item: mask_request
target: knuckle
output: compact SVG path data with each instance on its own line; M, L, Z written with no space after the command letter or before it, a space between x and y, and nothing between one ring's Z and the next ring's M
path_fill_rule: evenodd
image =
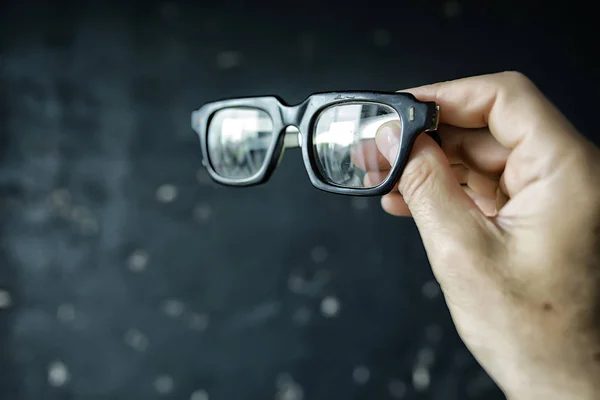
M435 168L433 164L427 160L427 157L423 156L421 157L417 157L409 161L400 180L398 187L406 202L410 202L417 198L421 193L429 191L430 186L434 184Z
M561 148L562 152L560 156L554 157L547 167L548 173L556 169L556 165L560 163L565 166L562 170L562 179L578 193L577 200L590 200L592 204L597 203L600 196L600 177L597 172L600 165L599 160L600 153L597 148L583 144L578 144L567 150L566 146ZM565 193L566 200L572 201L572 193Z
M519 83L527 83L532 81L523 73L519 71L513 71L515 70L511 71L506 71L502 74L505 79L512 82Z
M516 88L520 90L524 88L530 88L534 85L532 81L528 76L523 73L519 71L506 71L501 74L501 81L507 86Z
M491 234L486 227L474 225L469 231L462 235L458 235L454 232L443 232L447 235L442 246L438 244L439 256L442 261L446 263L458 263L479 268L484 268L504 258L503 246L495 235Z
M436 248L435 257L431 263L439 270L444 270L444 279L449 284L456 285L461 281L468 286L475 282L480 282L484 280L489 284L497 287L514 286L509 271L501 266L508 261L502 246L483 231L477 230L473 235L457 238L451 238Z

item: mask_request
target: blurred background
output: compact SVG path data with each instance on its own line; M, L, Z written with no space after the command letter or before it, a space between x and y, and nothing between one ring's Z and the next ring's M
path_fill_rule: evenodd
M213 185L201 166L198 139L190 128L190 112L207 101L233 96L276 94L295 104L316 91L347 89L393 90L470 75L512 69L527 73L584 133L597 140L597 23L575 2L458 1L335 2L315 1L112 1L46 2L2 1L0 12L0 400L159 399L214 400L413 399L502 399L501 393L460 342L431 271L413 222L384 215L377 199L353 198L321 193L310 185L298 151L289 151L268 185L240 190Z

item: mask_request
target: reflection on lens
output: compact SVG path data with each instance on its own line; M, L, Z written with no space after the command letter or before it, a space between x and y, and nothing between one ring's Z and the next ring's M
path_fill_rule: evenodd
M210 162L216 173L225 178L234 179L245 179L256 175L265 162L268 150L272 142L273 136L273 123L269 115L264 111L252 108L236 108L222 109L213 115L208 128L208 146Z
M313 133L313 147L318 168L324 179L335 185L350 188L370 188L378 186L386 179L390 172L391 166L381 152L382 144L389 158L395 161L399 147L393 143L399 143L401 139L401 129L400 118L394 109L386 105L371 103L353 103L329 107L320 114ZM384 138L375 136L379 135L388 135ZM376 138L380 145L378 150ZM385 147L388 142L391 146Z

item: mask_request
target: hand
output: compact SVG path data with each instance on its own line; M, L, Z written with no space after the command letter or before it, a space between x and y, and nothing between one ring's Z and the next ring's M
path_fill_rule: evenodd
M442 150L426 134L419 137L398 185L398 189L382 198L382 208L392 215L412 215L417 225L434 273L440 284L458 331L468 348L510 399L591 399L600 397L600 177L600 151L584 138L529 80L520 74L511 72L463 79L406 90L422 101L436 101L440 107ZM398 125L379 130L377 143L382 155L396 154Z

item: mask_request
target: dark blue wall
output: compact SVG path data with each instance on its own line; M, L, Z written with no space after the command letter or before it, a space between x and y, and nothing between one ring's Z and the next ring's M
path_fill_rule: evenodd
M0 394L1 400L120 399L262 400L405 399L499 399L503 397L460 342L433 277L413 222L384 215L377 199L355 199L321 193L310 186L298 151L289 151L267 186L236 191L212 185L201 168L198 143L189 126L189 113L206 101L229 96L276 94L293 103L316 91L339 89L392 90L479 73L517 69L529 74L586 134L594 135L598 90L595 25L573 1L556 7L546 2L458 2L418 1L329 3L309 0L300 2L94 2L2 2L0 17Z

